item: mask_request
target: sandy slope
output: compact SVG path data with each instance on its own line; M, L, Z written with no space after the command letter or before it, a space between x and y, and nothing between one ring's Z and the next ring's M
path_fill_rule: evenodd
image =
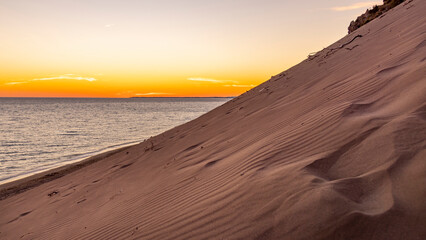
M197 239L426 239L426 13L426 0L415 0L401 5L294 67L224 105L193 121L57 179L0 201L0 239Z

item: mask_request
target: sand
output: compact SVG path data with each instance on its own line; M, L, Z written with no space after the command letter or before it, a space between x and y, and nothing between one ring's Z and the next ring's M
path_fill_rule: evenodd
M288 70L273 77L268 81L193 121L175 128L137 145L114 152L43 183L27 186L24 192L18 191L25 181L9 184L7 188L14 187L0 202L0 239L262 239L426 239L426 4L426 0L415 0L406 2ZM41 181L42 177L31 181Z

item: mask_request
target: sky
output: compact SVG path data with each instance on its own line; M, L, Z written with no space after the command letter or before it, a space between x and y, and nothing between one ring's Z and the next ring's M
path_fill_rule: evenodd
M0 0L0 97L110 97L117 98L136 97L183 97L236 96L267 80L273 75L280 73L305 59L309 53L319 51L346 35L349 23L366 10L382 1L334 0L300 0L296 1L280 0L99 0Z

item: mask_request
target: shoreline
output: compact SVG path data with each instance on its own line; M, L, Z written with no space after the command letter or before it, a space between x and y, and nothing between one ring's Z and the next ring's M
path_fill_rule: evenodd
M78 163L84 161L89 158L94 157L101 154L119 149L131 146L136 145L146 140L145 138L141 140L135 141L119 144L117 144L102 148L98 150L84 153L78 154L79 156L64 161L58 162L44 168L31 170L33 171L18 173L17 175L9 177L4 179L0 179L0 191L2 186L8 183L16 181L52 170L66 166L72 164Z
M55 169L72 164L80 162L92 157L111 151L119 149L125 147L136 145L146 140L147 139L142 139L142 140L125 143L112 145L107 147L102 148L98 150L85 153L78 154L79 156L71 159L53 164L44 168L39 169L35 169L32 171L19 173L18 175L10 177L4 179L0 179L0 190L3 185L12 182L32 176L41 173Z
M0 184L0 201L1 201L17 194L22 193L43 184L62 177L66 175L111 156L115 154L123 151L129 148L141 144L140 143L131 144L126 146L120 147L96 154L92 156L86 157L82 159L75 160L71 162L64 165L45 170L28 175L24 175L22 178L14 179L10 181Z
M0 239L248 239L335 240L356 239L426 239L426 204L423 200L426 192L426 102L424 77L426 73L426 14L426 1L414 0L397 7L293 67L234 99L192 120L132 146L121 148L91 157L86 160L5 185L0 187Z
M176 126L170 126L162 132L152 133L148 136L145 136L139 139L128 139L131 141L119 142L111 142L109 146L97 146L101 148L88 149L84 152L79 152L73 151L67 154L64 154L54 158L48 156L45 158L41 159L41 162L48 161L53 161L45 164L39 164L27 169L21 168L13 172L4 172L0 179L0 191L4 190L6 185L9 185L22 180L31 179L35 176L46 174L57 169L86 161L86 160L111 151L138 144L154 136L165 132ZM6 97L0 97L0 99L50 99L48 98L30 98L12 97L14 98ZM215 98L207 98L203 97L201 98L184 98L189 100L194 99L213 99ZM75 99L73 98L49 98L52 99ZM223 97L215 99L232 99ZM93 99L91 98L77 98L80 99ZM113 98L104 98L108 100ZM154 100L159 98L153 97ZM129 98L121 98L124 99L131 99ZM229 101L227 100L223 102ZM181 124L187 123L185 122Z

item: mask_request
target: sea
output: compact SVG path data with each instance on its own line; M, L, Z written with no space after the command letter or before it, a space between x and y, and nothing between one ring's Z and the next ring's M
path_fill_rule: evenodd
M194 119L232 99L233 98L127 98L123 99L111 98L0 98L0 184L8 182L37 173L78 161L103 152L137 143L184 123Z

